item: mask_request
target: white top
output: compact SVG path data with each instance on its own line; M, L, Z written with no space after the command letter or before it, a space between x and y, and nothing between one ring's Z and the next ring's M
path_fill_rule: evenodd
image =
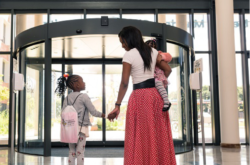
M154 72L157 58L158 52L156 49L152 48L151 57L152 55L151 71L147 69L146 69L144 73L144 63L139 52L135 47L124 54L122 63L123 62L125 62L131 64L131 72L132 80L133 84L136 84L144 81L148 79L154 78Z

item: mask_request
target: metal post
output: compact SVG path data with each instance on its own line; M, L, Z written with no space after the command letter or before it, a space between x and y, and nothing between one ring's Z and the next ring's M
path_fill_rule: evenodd
M155 22L158 23L158 9L155 9Z
M44 91L45 95L44 108L44 156L51 156L51 65L52 61L51 56L51 40L48 35L49 28L49 24L50 20L49 21L50 10L48 9L47 13L48 15L47 34L45 42L45 74Z
M13 41L14 23L14 11L12 8L11 13L11 32L10 54L10 72L9 89L10 87L9 94L9 144L7 144L11 146L11 154L10 163L13 163L13 165L15 161L14 150L14 144L15 134L14 130L15 124L15 119L14 115L15 113L14 109L15 106L14 101L15 95L13 89L12 83L13 79Z
M122 20L122 9L119 9L120 20L121 18Z
M203 106L202 93L202 87L201 90L199 91L200 95L200 111L201 119L202 135L202 139L203 155L203 164L206 165L206 159L205 144L205 138L204 127L204 123L203 110ZM198 73L200 74L200 82L201 88L202 86L202 72Z

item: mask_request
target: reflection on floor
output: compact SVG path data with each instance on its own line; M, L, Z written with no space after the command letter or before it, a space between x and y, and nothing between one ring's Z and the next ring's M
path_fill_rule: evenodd
M249 158L249 146L242 146L241 149L229 149L221 148L217 146L206 146L206 157L207 165L246 165L250 163ZM8 148L0 148L0 165L10 164L13 165L41 165L67 165L67 157L50 157L34 156L17 153L12 154ZM202 148L200 147L195 147L193 151L187 153L176 155L177 165L203 165ZM95 158L85 157L85 165L123 165L123 158Z

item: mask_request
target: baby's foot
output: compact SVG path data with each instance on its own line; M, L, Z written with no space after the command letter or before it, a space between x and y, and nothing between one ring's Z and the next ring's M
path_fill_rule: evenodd
M168 111L170 109L171 105L170 101L169 103L165 104L164 103L163 111Z

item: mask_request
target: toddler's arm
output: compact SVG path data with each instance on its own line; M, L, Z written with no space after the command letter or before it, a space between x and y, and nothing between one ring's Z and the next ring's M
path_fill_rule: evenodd
M166 52L158 51L161 56L162 56L162 60L167 62L168 63L172 60L172 56L168 53Z
M96 117L100 117L104 118L105 116L106 115L96 110L90 99L87 94L83 94L82 98L83 96L84 100L83 98L84 101L84 104L89 111L91 115L95 116Z

